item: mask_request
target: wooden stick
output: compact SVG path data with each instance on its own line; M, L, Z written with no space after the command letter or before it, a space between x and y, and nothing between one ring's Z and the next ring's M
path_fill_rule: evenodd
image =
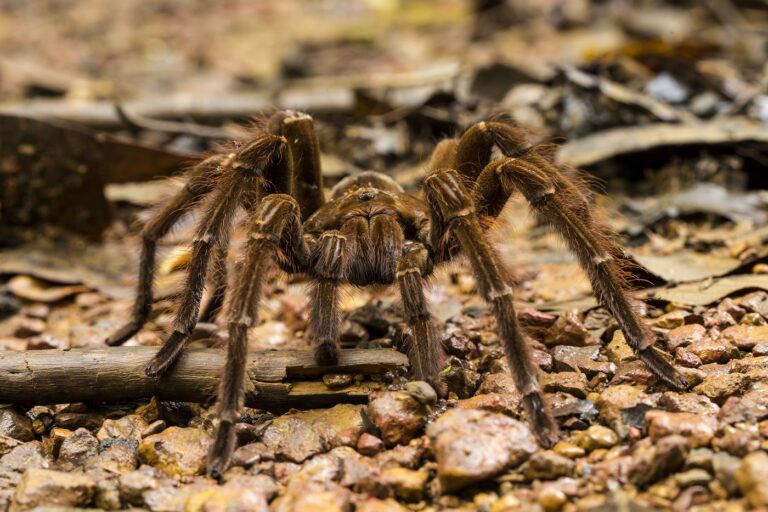
M224 361L224 351L219 349L187 349L176 364L163 379L151 379L144 374L144 368L156 351L156 347L116 347L110 348L30 351L20 352L0 351L0 402L30 405L81 402L101 402L128 401L155 396L166 401L209 402L214 398ZM277 412L281 412L292 408L303 409L332 406L337 403L365 403L370 392L378 388L379 384L368 381L338 389L332 389L317 381L306 382L306 378L329 373L374 374L397 367L408 365L407 356L394 350L376 349L343 349L337 366L317 367L310 350L271 351L249 353L248 377L257 389L259 395L248 395L246 406Z

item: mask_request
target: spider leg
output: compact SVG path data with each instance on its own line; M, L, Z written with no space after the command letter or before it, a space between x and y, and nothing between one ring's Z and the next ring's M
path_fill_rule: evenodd
M272 175L290 174L290 155L284 159L285 139L270 135L266 135L255 140L237 153L230 164L231 171L223 176L209 206L209 211L201 222L193 239L191 256L185 286L173 325L173 332L144 371L151 377L157 377L166 372L179 356L196 323L211 256L215 248L224 245L235 213L242 200L248 198L251 193L264 187L265 176Z
M495 180L497 189L510 190L516 188L522 192L534 209L545 215L576 255L581 265L589 276L592 287L600 301L616 319L628 342L651 370L661 379L675 388L686 388L687 382L654 346L655 338L650 330L641 320L627 296L621 266L624 259L622 250L614 240L608 227L597 221L592 215L588 201L574 184L547 158L533 150L518 158L507 158L488 166L478 180L478 184Z
M558 427L545 400L539 383L537 368L531 357L531 350L524 338L514 309L512 287L498 256L487 239L476 215L470 194L464 186L458 172L444 169L431 174L425 181L425 190L429 204L449 226L469 260L483 298L490 304L498 323L498 329L516 386L523 396L523 404L534 433L542 445L550 446L556 442L558 435Z
M185 187L167 202L152 218L145 226L141 235L142 244L137 292L133 307L131 319L108 338L106 343L111 346L120 345L137 333L146 322L151 311L153 300L152 289L157 241L167 234L183 215L199 204L200 200L212 190L215 179L214 174L226 163L227 157L223 155L216 155L205 160L193 168Z
M305 113L293 112L278 112L268 121L268 131L274 134L283 135L287 140L294 161L294 183L293 194L301 208L301 216L303 222L325 203L323 188L323 178L321 169L319 144L312 118Z
M216 431L215 440L208 455L207 472L217 479L227 469L235 444L235 424L239 417L248 383L246 379L247 329L256 323L263 284L278 252L286 245L290 245L294 253L306 256L308 249L302 238L299 208L295 200L287 195L266 195L258 206L253 217L253 227L245 252L245 256L228 312L229 336L227 355L218 397L218 417L220 421Z
M312 252L312 266L316 279L312 292L312 308L310 318L310 328L316 344L315 351L315 361L321 365L333 365L337 363L339 350L338 342L339 338L339 327L341 322L339 306L339 286L344 274L348 257L347 236L340 231L325 231L320 235Z
M407 243L402 257L398 261L396 274L407 322L410 326L413 334L413 342L409 349L409 356L412 374L416 379L428 381L442 395L445 386L440 377L444 355L439 336L428 309L424 292L424 277L432 273L432 264L427 250L421 243Z
M226 289L228 282L228 272L227 263L228 245L229 241L228 238L214 248L214 252L212 266L212 275L210 280L213 287L213 291L197 322L213 322L223 306L226 294Z

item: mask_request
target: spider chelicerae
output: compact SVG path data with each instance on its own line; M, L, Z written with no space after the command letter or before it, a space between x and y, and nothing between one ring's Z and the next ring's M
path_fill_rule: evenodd
M409 355L412 377L429 381L439 390L443 356L439 333L431 318L424 295L425 282L437 265L464 254L470 263L481 295L490 304L516 386L521 394L525 415L541 445L550 446L558 439L558 428L541 390L537 370L514 310L511 280L486 234L513 192L520 191L534 209L546 217L576 255L601 303L612 313L630 345L658 378L677 389L687 386L685 380L654 346L655 336L640 319L626 293L622 272L627 260L606 226L594 219L589 202L571 177L575 174L554 162L553 145L531 145L526 132L508 120L494 119L470 126L460 138L443 140L436 146L426 169L423 199L405 192L392 178L377 172L363 172L341 180L325 199L319 159L319 145L311 117L300 112L277 112L248 142L204 160L190 170L185 187L165 204L143 228L138 290L131 320L107 340L110 345L118 345L136 333L147 321L152 305L152 283L156 244L183 215L209 197L194 237L185 285L170 335L145 370L149 376L161 376L175 363L198 320L212 321L224 302L227 279L226 255L235 211L243 207L248 216L250 231L241 268L227 308L229 336L226 361L218 397L218 425L206 468L211 475L219 476L227 469L235 443L235 429L246 391L247 330L256 323L264 281L273 264L291 274L305 274L312 279L310 330L315 342L315 360L322 365L335 365L339 354L339 287L398 284L413 341ZM198 317L202 293L207 281L213 286L210 300Z

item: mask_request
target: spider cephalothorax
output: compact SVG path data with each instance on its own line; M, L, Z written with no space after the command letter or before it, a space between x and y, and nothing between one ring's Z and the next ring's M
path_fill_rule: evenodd
M623 253L606 228L594 219L589 202L551 157L551 146L531 146L525 132L510 122L495 120L474 124L460 138L441 141L431 157L424 182L425 199L405 193L389 176L369 171L344 179L333 188L326 203L319 163L319 149L311 117L300 113L280 112L271 117L265 130L228 154L211 156L191 170L186 187L164 205L144 228L138 292L131 321L107 341L118 345L137 332L148 318L152 303L152 279L156 241L207 194L211 198L194 237L186 284L169 338L145 370L149 376L161 376L175 362L198 319L200 300L210 270L214 293L199 319L211 321L223 303L226 285L226 256L232 220L237 209L245 208L251 229L241 269L228 304L229 339L225 369L219 393L218 429L208 462L208 472L219 476L227 467L235 442L235 428L245 391L246 332L257 320L263 282L273 264L288 272L308 275L313 281L310 327L317 363L329 365L337 362L340 318L338 299L340 285L398 284L413 340L410 356L412 376L430 381L439 390L443 354L438 333L429 313L424 294L425 281L436 265L464 253L477 279L479 293L489 302L529 422L541 443L548 446L557 440L557 426L543 397L531 351L525 341L515 313L510 280L485 233L516 189L560 232L588 274L598 299L615 317L629 344L659 378L678 389L687 383L654 347L654 335L640 320L624 290L622 275ZM504 156L493 160L494 148Z

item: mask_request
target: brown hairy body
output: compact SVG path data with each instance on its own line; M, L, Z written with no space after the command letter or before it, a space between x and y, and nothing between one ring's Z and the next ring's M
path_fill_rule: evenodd
M429 381L440 392L443 355L439 334L427 308L423 287L436 266L464 253L477 279L479 292L491 307L517 388L522 395L525 414L541 444L551 446L558 438L558 429L539 385L538 372L514 311L511 280L485 233L514 191L522 192L533 208L545 215L577 256L602 304L615 316L629 343L658 378L679 389L687 384L654 346L654 337L631 306L622 276L623 252L604 225L595 220L588 201L573 180L574 172L554 164L552 145L531 146L525 132L508 121L493 120L473 125L460 138L444 140L436 147L425 174L424 199L406 193L391 177L368 171L342 180L324 197L318 145L311 117L301 113L279 112L268 121L265 131L229 153L211 156L191 170L186 187L161 208L143 230L138 291L131 320L107 341L117 346L136 333L147 320L152 304L152 280L156 243L185 214L210 195L207 210L195 233L185 288L176 315L172 333L145 370L149 376L162 376L177 359L198 320L212 321L224 302L227 279L226 257L232 220L239 207L246 210L251 229L242 267L228 305L229 340L226 364L219 392L218 429L208 462L208 473L219 477L227 467L235 444L235 429L246 389L245 368L248 328L257 322L263 284L271 266L310 276L313 282L310 324L318 364L335 365L339 351L339 287L347 283L359 286L398 285L413 341L409 355L412 377ZM207 280L213 285L212 298L200 315L200 301ZM504 156L493 160L494 148Z

